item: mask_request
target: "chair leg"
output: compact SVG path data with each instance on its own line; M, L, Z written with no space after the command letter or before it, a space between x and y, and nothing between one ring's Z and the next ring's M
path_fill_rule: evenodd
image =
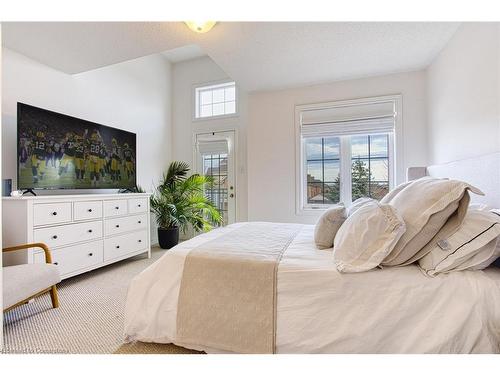
M51 299L53 307L53 308L57 308L59 307L59 303L57 291L56 287L55 285L51 287L50 294Z

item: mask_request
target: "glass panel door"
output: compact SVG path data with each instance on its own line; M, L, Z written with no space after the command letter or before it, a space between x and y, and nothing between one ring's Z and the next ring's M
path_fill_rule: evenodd
M235 222L235 194L234 161L233 155L235 154L234 143L234 131L216 132L205 134L197 134L196 139L197 169L200 174L211 176L214 180L214 185L206 190L206 195L221 212L225 225ZM225 149L219 145L226 144ZM205 147L199 147L202 143ZM214 146L210 146L211 142ZM223 140L227 142L220 142Z

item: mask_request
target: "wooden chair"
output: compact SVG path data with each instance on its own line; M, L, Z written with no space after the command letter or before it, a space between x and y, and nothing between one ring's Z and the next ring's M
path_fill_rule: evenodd
M23 264L3 267L3 292L4 312L8 311L14 308L26 303L30 300L46 293L50 293L53 308L59 307L59 303L56 285L61 279L57 266L52 264L51 254L49 248L43 243L32 243L2 249L2 253L37 247L43 249L45 256L45 263Z

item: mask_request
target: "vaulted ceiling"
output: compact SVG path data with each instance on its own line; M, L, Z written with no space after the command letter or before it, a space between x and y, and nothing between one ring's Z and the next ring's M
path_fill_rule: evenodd
M195 34L181 22L112 22L108 23L84 22L52 22L48 23L32 22L2 24L3 45L51 67L70 74L74 74L156 53L163 53L172 63L205 55L210 57L245 90L251 91L276 89L325 82L422 69L432 61L458 28L458 23L347 22L220 22L207 34Z

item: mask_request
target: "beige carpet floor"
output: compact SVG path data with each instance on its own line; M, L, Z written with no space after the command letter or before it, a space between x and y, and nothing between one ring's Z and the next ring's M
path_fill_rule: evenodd
M170 345L145 344L141 343L123 344L123 330L124 308L128 285L132 278L163 255L165 250L153 248L151 260L142 255L62 281L58 287L60 304L59 309L53 309L48 295L39 297L33 302L10 311L4 314L4 346L3 353L69 353L73 354L150 353L169 353L173 354L192 353L194 351Z

